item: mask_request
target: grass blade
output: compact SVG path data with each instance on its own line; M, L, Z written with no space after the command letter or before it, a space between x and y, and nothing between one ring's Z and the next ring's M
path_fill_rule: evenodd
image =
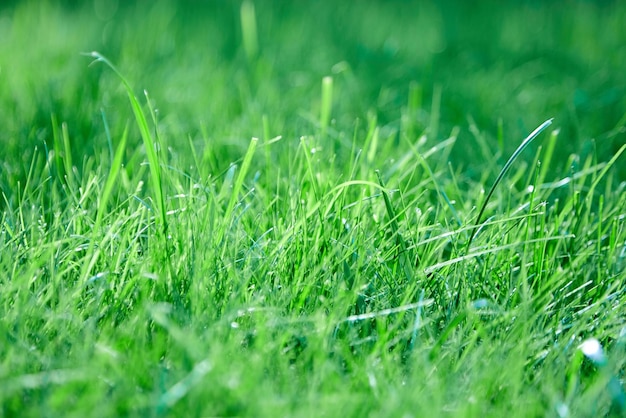
M398 246L398 260L406 276L407 280L411 279L412 275L407 258L407 246L400 232L399 226L397 221L398 217L391 203L380 173L377 169L376 173L380 185L387 213L390 219L390 224L393 234L396 238L396 243ZM419 265L419 258L415 257L415 264Z
M332 102L333 82L333 78L329 76L325 76L322 81L321 105L320 116L320 124L322 135L323 137L327 130L331 118Z
M161 226L164 238L167 236L167 224L165 203L161 175L161 168L157 151L157 145L151 134L146 117L129 83L114 65L105 57L98 52L94 51L85 55L95 58L95 62L102 62L106 65L119 77L123 84L127 93L144 145L148 159L153 186L154 196L156 207L157 218Z
M123 158L126 151L126 146L128 134L128 127L126 127L123 133L121 141L116 150L108 176L99 202L97 215L94 227L94 231L98 231L101 225L102 219L112 192L122 167Z
M478 214L469 239L467 247L469 248L473 240L480 225L480 222L490 198L498 185L513 163L517 158L536 137L549 126L552 124L553 119L551 118L544 122L532 132L524 140L511 156L502 169L494 182L485 199Z
M256 17L254 4L250 1L246 0L241 4L240 15L243 45L246 55L249 61L253 61L256 57L258 53L258 39Z
M243 182L248 171L258 143L258 138L253 137L250 143L242 163L241 168L234 182L230 197L224 216L224 222L223 226L220 230L217 241L219 243L221 242L235 207L238 200L239 194L243 186Z

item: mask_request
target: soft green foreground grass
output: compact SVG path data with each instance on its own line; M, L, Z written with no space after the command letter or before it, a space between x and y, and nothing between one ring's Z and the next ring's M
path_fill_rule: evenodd
M626 364L626 201L624 169L626 65L625 5L576 2L560 6L532 2L473 8L452 4L369 3L356 7L341 3L218 3L201 8L193 3L159 2L108 10L101 1L77 10L47 2L15 2L0 8L0 97L0 141L0 416L597 416L626 414L624 383ZM483 219L476 219L492 183L522 139L550 116L556 120L515 160L487 204ZM602 343L603 359L593 352L589 338ZM122 74L115 72L94 49L105 55Z

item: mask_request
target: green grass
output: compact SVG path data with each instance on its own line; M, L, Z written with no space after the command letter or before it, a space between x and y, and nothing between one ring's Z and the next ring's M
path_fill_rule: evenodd
M114 6L117 2L5 2L0 8L0 319L0 416L547 416L564 417L623 416L626 412L624 377L626 370L626 72L626 6L619 2L501 2L469 6L462 2L245 2L160 1ZM537 137L528 134L552 117Z

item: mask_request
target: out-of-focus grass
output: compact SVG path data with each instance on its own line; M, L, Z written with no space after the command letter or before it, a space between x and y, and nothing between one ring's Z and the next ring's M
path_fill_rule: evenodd
M338 125L351 127L357 117L364 121L369 110L375 112L386 136L398 131L411 80L420 84L422 111L407 117L416 125L415 136L428 124L433 88L441 88L439 138L446 136L452 126L465 127L453 154L462 156L456 162L464 166L468 154L474 159L491 158L502 153L494 139L500 122L505 132L502 142L505 153L513 151L516 141L547 116L556 117L567 140L564 149L571 153L579 149L611 156L623 141L626 82L622 69L626 61L623 8L617 3L580 2L549 4L538 2L507 2L495 4L380 2L361 4L322 2L257 2L260 54L258 60L249 64L241 47L238 2L167 2L113 6L116 2L89 2L82 6L53 7L54 2L20 2L4 8L0 28L4 41L0 49L2 64L2 144L13 151L12 156L23 155L21 145L26 137L30 145L40 144L53 112L69 125L81 150L92 152L103 145L99 109L104 108L110 118L118 117L119 93L111 76L102 76L102 68L87 70L79 53L98 49L125 70L128 77L154 96L164 119L163 126L173 130L176 136L199 135L201 125L220 142L245 144L247 137L259 133L263 113L268 115L272 124L295 132L307 127L321 76L336 74ZM477 134L486 135L494 146L490 155L476 148L468 117L476 123Z

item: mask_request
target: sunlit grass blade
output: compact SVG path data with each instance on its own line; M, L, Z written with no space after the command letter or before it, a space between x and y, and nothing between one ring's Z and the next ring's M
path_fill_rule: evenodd
M61 125L61 131L63 142L63 148L64 152L63 159L64 163L66 180L71 187L74 184L73 169L72 151L70 143L68 127L67 123L63 122Z
M547 145L543 154L541 162L541 168L539 174L537 178L537 185L540 185L544 183L555 151L559 133L559 129L554 129L551 133L547 141Z
M433 90L433 94L431 108L431 115L429 124L428 129L428 135L433 139L437 139L439 128L440 113L441 107L441 103L442 89L440 85L436 85Z
M591 201L592 201L595 190L600 182L606 175L610 169L614 166L616 162L624 151L626 151L626 143L620 147L620 148L613 156L609 162L607 163L591 185L588 192L587 197L587 202L588 210L590 210Z
M329 125L331 116L332 106L333 82L333 78L329 76L327 76L322 79L321 106L320 109L320 125L322 136L325 134Z
M370 128L370 132L368 132L365 149L367 149L367 156L366 154L367 162L370 164L375 160L376 154L378 150L379 134L380 131L378 126L375 126L375 119L374 122Z
M241 192L245 178L248 172L258 144L258 138L253 137L251 140L246 153L242 162L241 167L233 184L232 190L230 192L230 196L224 215L224 223L222 228L221 228L218 236L216 242L220 243L222 240L226 230L232 219L231 218L235 207L238 201L240 192Z
M473 230L468 241L467 247L469 248L475 236L481 221L482 216L493 193L498 185L513 163L517 158L536 137L549 126L552 124L553 119L550 119L544 122L529 135L524 140L511 156L502 169L490 189L481 207L474 223Z
M161 226L161 231L166 238L167 234L167 223L165 202L161 174L161 167L157 149L158 145L153 138L148 125L147 119L129 83L117 68L105 57L98 52L94 51L85 55L95 58L96 61L102 62L110 68L121 80L127 93L144 145L148 159L152 182L152 189L154 193L154 203L156 207L157 218Z
M413 153L430 178L431 178L439 196L443 199L445 203L452 213L458 225L462 227L462 223L456 209L439 183L430 166L426 160L426 157L420 153L416 146L411 143L408 143ZM458 135L458 128L455 128L448 139L440 143L437 147L441 148L450 144L450 148L455 143Z
M109 173L103 189L100 196L95 223L94 224L94 231L99 231L103 217L106 212L108 203L122 168L123 160L126 150L126 146L128 135L128 127L126 127L123 133L119 144L115 152Z
M63 156L62 149L63 145L62 134L60 130L56 115L52 114L51 116L52 130L53 141L52 146L53 158L54 164L50 168L57 177L61 179L63 171L65 164L63 160ZM47 150L47 143L46 148Z
M410 255L405 241L401 233L398 222L398 216L392 204L379 171L377 169L376 173L380 185L387 214L390 219L389 223L393 234L395 236L398 247L398 259L400 266L403 270L408 281L412 278L411 268L407 259ZM419 259L416 255L414 264L419 265Z
M253 2L248 0L244 0L241 5L240 14L241 25L243 45L248 60L252 61L257 57L258 51L258 39L256 17L255 8Z

